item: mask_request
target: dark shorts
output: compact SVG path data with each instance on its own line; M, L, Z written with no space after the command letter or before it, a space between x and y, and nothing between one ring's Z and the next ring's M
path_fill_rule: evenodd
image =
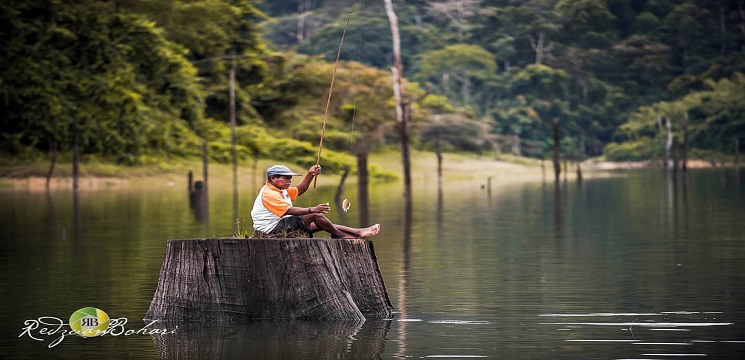
M269 232L272 234L283 232L289 232L295 230L299 230L304 231L306 230L301 216L290 215L285 217L281 218L277 225L274 229Z

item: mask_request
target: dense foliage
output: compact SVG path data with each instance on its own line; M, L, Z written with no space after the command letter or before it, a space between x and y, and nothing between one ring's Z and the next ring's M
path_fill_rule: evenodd
M682 116L689 116L692 147L731 152L735 139L741 139L745 133L737 105L745 102L745 93L738 87L737 74L745 72L745 2L734 0L421 0L396 2L401 29L407 77L417 81L434 94L445 96L453 106L461 108L451 114L479 122L483 130L478 136L483 146L520 152L530 156L544 156L550 147L551 119L560 119L564 157L580 158L600 155L611 149L613 159L648 158L660 155L661 147L654 138L666 135L658 127L635 133L636 126L623 124L641 120L654 124L657 117L664 115L658 103L669 102L681 105L671 128L675 137L682 137ZM388 66L391 62L389 34L386 30L382 1L293 0L260 5L273 19L262 24L265 39L281 49L322 55L327 59L332 59L346 10L363 13L355 20L363 39L358 41L361 52L351 51L343 55L372 66ZM644 154L622 150L640 142L658 144ZM692 100L699 91L719 100L697 105ZM713 87L721 81L728 81L716 91Z
M256 157L292 158L299 163L313 163L334 60L348 12L353 11L329 113L326 135L328 169L339 171L355 161L343 153L365 154L380 144L394 143L395 112L390 78L391 36L382 1L323 0L251 1L246 0L20 0L0 3L0 151L18 158L39 157L54 148L69 152L76 136L84 156L101 156L127 165L175 156L186 157L199 155L202 141L208 141L213 160L230 161L228 74L235 67L238 153L241 159ZM551 146L551 122L560 122L563 156L573 158L604 155L613 160L659 158L668 135L697 149L730 152L745 133L745 2L737 0L420 0L394 2L400 22L408 93L412 104L415 140L421 148L443 140L447 149L466 151L509 151L532 157L545 157Z

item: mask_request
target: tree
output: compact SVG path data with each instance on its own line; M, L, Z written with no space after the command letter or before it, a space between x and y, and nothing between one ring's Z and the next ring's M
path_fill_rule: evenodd
M398 125L399 141L401 149L402 162L404 174L404 196L406 200L406 208L410 208L412 199L411 186L411 170L409 141L410 131L408 123L411 116L410 102L406 101L403 78L403 66L401 52L399 27L398 26L398 19L392 4L391 0L385 0L385 5L386 13L389 19L392 36L393 48L393 57L394 65L392 68L394 97L395 97L396 117Z
M745 135L745 96L745 75L738 73L731 79L724 79L717 81L705 80L706 89L692 92L684 96L669 102L658 102L651 106L641 107L630 116L629 121L620 126L619 130L629 144L625 146L621 143L612 143L607 146L605 151L614 160L649 158L660 153L659 148L669 152L674 137L687 148L689 143L688 139L690 135L690 145L700 148L707 148L727 151Z
M567 115L569 111L566 99L566 81L568 76L564 71L554 69L544 65L529 65L524 69L518 72L510 79L510 92L516 96L525 96L539 115L543 122L549 125L553 146L552 157L554 166L555 180L559 180L561 170L560 159L561 119Z
M680 50L675 53L676 57L674 63L683 68L684 72L697 61L693 55L694 50L702 40L708 38L706 28L700 19L707 16L709 12L690 3L685 3L675 7L663 20L663 30L665 35L672 41L667 40Z
M464 43L465 39L465 33L469 31L473 25L468 18L478 13L481 4L484 0L456 0L452 1L447 1L431 2L427 4L427 11L437 18L442 18L448 28L453 28L457 34L457 43Z
M4 47L8 50L3 58L2 87L3 136L11 140L8 146L15 153L26 146L45 150L50 142L70 145L71 133L78 133L83 153L100 153L126 163L138 162L141 154L152 151L185 156L193 152L188 146L197 140L189 127L203 118L203 103L193 67L184 59L182 49L166 39L160 30L141 16L115 12L111 3L84 1L71 4L57 3L47 6L16 4L8 14L16 13L10 22L14 28Z
M476 82L483 81L493 77L496 71L496 62L494 57L486 50L476 45L462 44L448 46L439 50L434 50L422 54L417 78L432 84L437 84L438 92L451 98L455 97L451 89L450 78L456 79L460 86L460 103L465 106L471 105L470 87Z

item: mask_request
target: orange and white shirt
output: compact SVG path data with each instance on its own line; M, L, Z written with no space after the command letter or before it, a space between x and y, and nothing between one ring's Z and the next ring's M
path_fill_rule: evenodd
M291 187L286 190L281 190L270 183L266 183L259 192L258 196L255 200L251 213L254 229L263 232L267 233L273 230L277 225L280 220L293 205L292 203L297 197L299 192L297 187Z

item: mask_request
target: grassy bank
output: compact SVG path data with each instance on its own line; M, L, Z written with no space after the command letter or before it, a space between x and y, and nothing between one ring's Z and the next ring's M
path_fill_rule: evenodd
M128 166L118 165L97 160L89 160L80 164L81 183L81 189L91 189L124 186L146 182L172 184L179 186L186 181L188 171L193 171L195 180L202 179L202 164L200 159L165 159L147 164ZM503 158L498 161L492 157L478 156L474 154L444 154L443 167L444 178L452 180L491 177L494 181L507 180L519 181L541 177L541 167L538 161L520 158ZM0 186L17 188L44 189L50 163L46 161L23 162L5 158L0 164ZM429 152L412 151L412 174L414 178L426 176L436 177L437 172L437 161L435 155ZM276 163L284 163L280 160L262 159L255 164L252 160L239 164L239 182L262 182L264 169ZM370 155L369 163L376 166L380 169L402 175L401 155L393 150ZM63 160L56 163L51 184L51 188L68 188L72 186L72 163ZM213 184L232 184L232 166L228 164L209 163L209 181ZM319 178L320 184L338 184L339 175L326 175ZM305 168L296 164L286 163L296 171L304 173ZM348 181L355 181L355 177L350 177Z

